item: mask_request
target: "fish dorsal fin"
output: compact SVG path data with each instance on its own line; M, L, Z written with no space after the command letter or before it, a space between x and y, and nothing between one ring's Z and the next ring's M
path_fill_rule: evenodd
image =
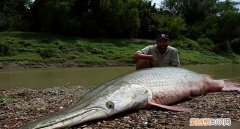
M173 106L164 105L156 103L152 101L148 103L150 104L148 105L150 105L162 108L173 111L184 112L191 112L191 109L183 107Z

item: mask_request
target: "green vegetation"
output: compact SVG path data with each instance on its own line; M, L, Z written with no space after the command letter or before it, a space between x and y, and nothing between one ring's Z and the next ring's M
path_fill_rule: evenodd
M17 99L9 97L1 96L0 97L0 104L13 103L17 101Z
M132 54L136 51L150 44L154 43L154 40L135 40L131 41L122 39L88 39L70 36L55 35L51 34L41 33L14 32L13 32L2 32L0 35L0 61L26 61L30 62L53 63L74 62L78 64L85 65L122 65L133 64ZM240 55L232 53L218 55L208 49L203 49L203 47L197 42L184 37L172 41L172 45L178 49L180 54L181 62L183 64L198 64L205 63L209 64L218 63L240 63Z
M81 64L90 65L96 65L105 64L109 62L116 62L114 63L121 62L128 63L132 62L131 55L133 52L139 49L144 46L141 44L129 43L128 40L100 40L92 39L94 40L80 38L76 37L72 37L57 35L36 33L16 32L2 32L0 35L0 44L1 42L0 50L1 54L0 57L0 61L24 61L35 62L56 63L60 63L64 62L71 61Z
M0 0L0 32L12 31L31 32L37 33L11 33L7 39L0 39L0 52L1 60L20 61L26 60L37 62L59 62L72 61L87 64L103 64L109 61L130 62L129 55L136 49L142 48L145 44L134 42L134 39L152 39L160 33L168 33L173 41L173 45L184 50L182 52L184 59L182 62L197 62L184 57L187 55L202 58L201 53L205 55L206 51L209 58L215 56L214 53L231 56L226 58L226 60L236 60L233 62L238 62L238 56L235 54L240 54L240 13L239 6L240 2L236 2L229 0L222 1L218 0L163 0L160 6L158 7L149 0L33 0ZM114 40L87 40L88 38L95 39L116 39ZM216 56L217 62L225 59ZM198 59L208 63L207 59ZM85 37L86 39L76 38L78 37ZM234 56L228 55L232 52ZM4 33L1 33L2 37L4 37ZM56 36L61 34L66 36ZM189 54L190 50L194 53ZM127 40L119 40L121 39L129 39Z

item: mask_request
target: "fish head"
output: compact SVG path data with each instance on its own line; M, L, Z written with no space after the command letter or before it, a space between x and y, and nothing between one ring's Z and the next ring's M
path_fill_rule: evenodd
M94 91L83 98L83 102L82 104L80 100L78 103L80 107L76 107L72 109L76 112L73 114L78 114L73 120L72 118L71 124L78 124L89 121L108 117L127 110L137 108L141 108L146 106L147 104L149 95L147 91L143 86L136 84L130 84L126 82L122 82L124 83L113 84L115 85L112 87L111 86L95 94L95 96L91 95L92 94L96 92ZM84 101L86 100L84 99L90 99L87 101ZM92 96L93 97L88 97L88 95ZM85 103L84 102L87 102L87 104L83 104ZM83 107L81 106L86 105Z
M116 90L108 90L108 92L103 96L101 96L94 102L89 105L89 108L96 109L94 108L98 107L100 112L104 112L106 116L103 117L105 117L113 115L130 109L141 108L145 107L147 104L149 96L149 94L145 87L137 84L130 84L126 82L125 82L118 85ZM100 114L103 115L103 114L104 113Z
M140 85L134 84L130 84L126 82L122 83L118 83L113 85L115 86L106 86L100 87L86 95L72 107L69 108L59 112L56 114L47 118L44 118L34 122L22 127L21 129L48 129L63 128L68 127L90 121L102 118L106 118L115 114L122 112L126 110L135 108L136 107L142 107L146 105L147 103L148 94L147 94L145 89Z

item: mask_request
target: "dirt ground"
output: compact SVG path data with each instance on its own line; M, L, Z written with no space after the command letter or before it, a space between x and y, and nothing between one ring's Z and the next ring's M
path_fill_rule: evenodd
M236 91L229 92L224 92L210 93L206 95L193 98L180 103L175 106L187 107L192 109L191 113L169 111L157 108L150 109L146 110L142 110L126 112L106 119L98 120L82 124L76 125L70 129L97 129L101 128L112 129L120 129L127 128L138 129L147 128L154 129L165 128L169 129L176 128L185 128L185 126L189 124L189 118L231 118L232 121L240 121L240 92ZM43 89L4 89L0 90L0 129L14 129L29 122L49 115L60 110L63 110L67 107L71 106L82 96L94 88L89 89L79 86L69 86L67 87L59 87Z

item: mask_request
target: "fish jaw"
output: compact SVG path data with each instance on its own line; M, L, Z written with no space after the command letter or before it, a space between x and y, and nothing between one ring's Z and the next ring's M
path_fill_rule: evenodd
M79 111L76 111L72 113L67 112L63 114L53 116L48 118L44 118L43 120L39 120L35 122L29 124L19 128L20 129L57 129L62 128L69 127L73 125L79 124L84 122L93 120L97 119L104 118L108 117L108 115L103 109L99 108L90 108L88 109L83 109Z
M85 113L79 114L65 121L59 122L55 124L50 127L44 128L42 129L56 129L60 128L69 127L74 125L83 123L89 121L102 118L106 118L108 116L105 111L100 108L92 108L90 109L83 112Z

